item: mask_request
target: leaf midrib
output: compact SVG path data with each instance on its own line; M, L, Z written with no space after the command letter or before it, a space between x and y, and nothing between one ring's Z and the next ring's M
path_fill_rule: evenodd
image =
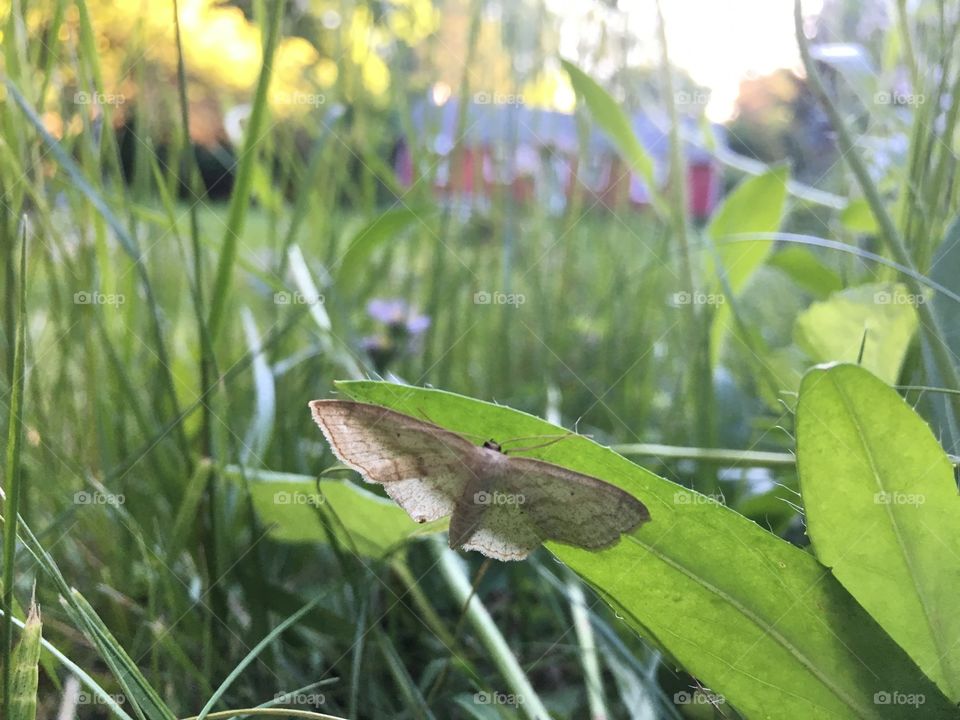
M870 718L875 716L860 706L837 685L831 681L830 676L823 671L792 643L775 629L773 625L765 622L756 614L731 595L709 582L697 573L659 551L651 545L639 540L634 536L629 536L632 540L662 561L691 579L727 603L764 633L770 636L806 668L826 687L861 718Z
M893 510L893 503L885 503L885 510L902 557L907 566L912 581L911 586L924 614L925 622L934 649L937 654L935 661L942 671L942 675L949 689L951 697L956 697L958 693L951 682L952 676L948 660L951 647L943 647L941 635L937 632L931 613L933 603L917 580L918 574L915 567L913 554L901 531L897 516ZM877 487L880 492L888 492L882 477L875 463L872 449L868 443L860 417L854 407L851 399L832 375L830 380L842 401L855 428L858 440L867 459Z

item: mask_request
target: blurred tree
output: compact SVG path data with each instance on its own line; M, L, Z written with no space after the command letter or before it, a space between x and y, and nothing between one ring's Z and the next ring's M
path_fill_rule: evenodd
M781 69L769 75L741 81L734 117L728 125L728 144L733 151L769 163L789 161L796 177L807 182L819 182L833 165L836 158L834 145L827 121L804 81L789 70Z

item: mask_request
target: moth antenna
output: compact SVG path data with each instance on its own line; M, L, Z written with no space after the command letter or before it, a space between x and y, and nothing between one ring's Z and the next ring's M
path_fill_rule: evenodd
M427 412L418 406L417 411L420 416L432 424L437 425L437 423L431 419Z
M526 452L531 450L538 449L549 446L553 444L574 436L576 434L572 432L568 432L564 434L556 436L546 442L536 445L519 448L513 448L508 451L515 453ZM532 439L538 437L551 437L549 436L530 436L526 437L513 438L500 444L502 445L508 442L515 442L521 440Z

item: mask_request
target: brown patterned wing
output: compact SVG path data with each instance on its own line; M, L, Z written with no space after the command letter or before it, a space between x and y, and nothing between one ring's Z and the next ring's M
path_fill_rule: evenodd
M510 471L498 480L497 492L493 493L493 502L482 519L474 535L464 542L464 547L501 559L522 559L543 541L550 540L591 550L598 550L614 545L622 534L631 532L650 519L647 507L630 494L607 482L548 463L528 458L509 457Z
M460 436L437 426L379 406L344 400L316 400L309 404L315 421L319 426L337 458L344 464L358 472L366 482L382 484L387 494L417 522L428 522L450 515L473 473L478 448Z

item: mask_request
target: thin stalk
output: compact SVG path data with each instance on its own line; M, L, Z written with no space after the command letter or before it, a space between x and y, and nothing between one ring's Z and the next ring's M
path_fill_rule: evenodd
M445 240L449 234L456 186L460 179L463 139L467 126L470 84L469 78L478 43L484 4L481 0L473 0L467 42L467 51L459 87L456 128L449 160L449 192L447 202L441 214L432 263L432 282L425 313L437 323L432 333L435 339L445 338L443 346L438 352L436 340L427 342L425 349L423 367L430 368L434 366L434 359L452 345L456 335L456 313L450 313L446 333L442 335L438 312L447 287L446 249ZM442 378L446 371L442 367L437 370Z
M660 459L686 459L699 461L704 463L770 467L784 467L796 465L796 457L790 453L713 448L685 447L651 443L631 443L611 446L611 450L625 456L654 457Z
M696 271L690 248L686 188L686 168L680 131L680 119L677 111L664 18L661 3L657 0L658 33L661 50L662 80L669 113L670 169L670 192L669 223L678 244L680 253L680 272L690 294L698 290ZM688 346L693 350L690 371L691 398L694 404L694 415L697 420L697 435L699 444L706 446L713 445L713 394L709 343L710 337L708 317L704 306L691 305L685 328Z
M837 136L841 154L854 174L881 230L880 234L896 262L909 271L903 273L904 282L913 294L919 295L923 292L921 283L916 280L913 260L901 236L885 206L882 198L855 146L849 131L838 110L827 93L809 50L809 45L803 30L801 0L795 0L794 14L796 36L809 84L823 107ZM931 306L924 303L917 306L922 332L930 348L935 363L944 382L951 387L960 389L960 379L939 321ZM951 396L954 416L960 416L960 396Z
M253 182L256 163L256 150L264 130L268 101L267 94L269 87L275 51L279 41L281 21L286 3L281 0L273 2L272 13L265 21L263 59L262 70L258 80L235 185L231 197L226 230L219 259L211 301L208 326L211 338L215 340L219 333L226 313L226 302L237 253L239 238L242 233Z
M604 695L602 678L595 638L583 589L575 575L571 571L566 582L566 587L584 675L590 717L596 720L608 717L607 703Z
M437 538L433 538L432 548L438 558L438 567L454 599L461 603L466 603L466 619L473 627L479 639L513 693L523 700L518 703L517 710L532 720L549 720L550 716L502 634L482 602L475 596L471 597L473 589L460 558Z
M3 656L2 672L3 710L2 717L9 717L9 706L11 694L12 660L11 662L14 570L15 553L17 541L19 504L22 492L21 451L23 432L22 408L25 382L26 274L26 227L23 223L21 231L21 241L19 265L17 322L12 379L11 398L9 407L5 483L5 494L3 502L4 536L2 652Z
M190 136L189 107L186 86L186 73L179 19L179 0L173 0L174 23L177 52L177 85L180 108L182 141L181 152L185 154L187 178L190 190L189 219L193 269L192 296L200 346L199 370L200 388L207 388L216 371L215 357L212 340L205 318L203 287L204 282L203 265L203 252L201 248L197 207L203 192L200 186L198 167ZM210 548L209 561L205 564L208 585L211 589L214 613L219 617L225 617L227 613L226 595L216 581L222 574L218 541L218 515L220 504L217 492L218 482L215 470L208 474L206 485L206 536L202 545ZM210 403L202 403L201 415L200 450L202 459L213 455L213 412Z

